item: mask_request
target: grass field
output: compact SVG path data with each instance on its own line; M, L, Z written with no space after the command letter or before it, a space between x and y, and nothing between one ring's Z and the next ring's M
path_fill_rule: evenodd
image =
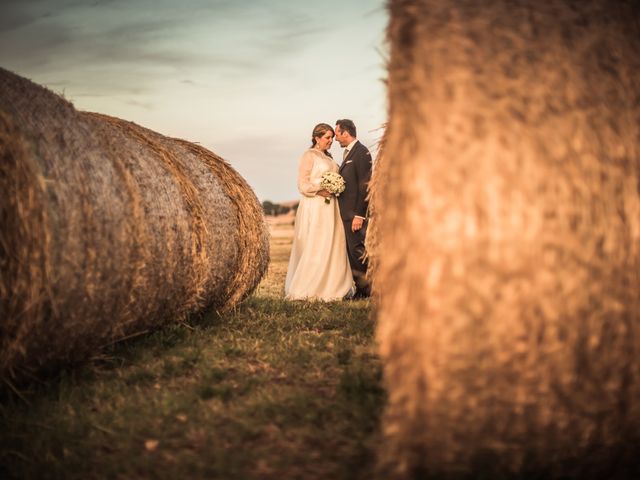
M369 302L365 300L332 303L288 302L281 297L291 243L291 225L272 225L272 261L267 275L255 294L234 312L220 316L213 311L118 345L97 355L92 361L42 383L32 385L17 395L4 390L0 405L0 478L102 478L339 479L371 479L379 433L379 419L385 397L381 385L380 364L375 352Z

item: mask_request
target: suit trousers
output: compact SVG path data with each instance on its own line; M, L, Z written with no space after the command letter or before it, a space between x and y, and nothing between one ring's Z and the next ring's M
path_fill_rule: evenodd
M367 261L362 259L365 253L365 244L366 232L369 220L365 220L363 227L356 232L352 232L351 227L351 221L343 221L347 246L349 262L357 289L359 294L368 296L370 293L370 286L366 277L367 267Z

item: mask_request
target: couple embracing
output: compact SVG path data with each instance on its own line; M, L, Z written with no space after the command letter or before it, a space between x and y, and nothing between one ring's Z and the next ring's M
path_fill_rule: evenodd
M285 295L287 299L332 300L366 297L370 296L370 286L366 276L367 264L364 258L367 223L367 187L371 177L372 158L368 149L357 140L356 127L350 119L337 120L335 130L330 125L323 123L317 125L312 132L312 145L300 158L297 185L302 197L296 214L293 244L285 284ZM326 179L328 172L338 173L344 181L344 191L336 195L329 190ZM344 149L342 162L340 166L334 161L329 150L335 138Z

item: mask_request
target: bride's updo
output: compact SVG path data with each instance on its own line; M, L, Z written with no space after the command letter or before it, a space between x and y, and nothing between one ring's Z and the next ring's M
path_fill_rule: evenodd
M324 123L320 123L314 127L312 134L311 145L312 149L317 143L316 138L321 137L328 131L331 131L335 138L335 132L333 128L328 124ZM332 158L331 154L328 150L324 150L324 153L328 156Z

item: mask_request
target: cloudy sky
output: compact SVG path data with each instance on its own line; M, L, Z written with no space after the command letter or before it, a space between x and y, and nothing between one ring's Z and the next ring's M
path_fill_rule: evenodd
M261 200L284 201L298 198L295 182L298 158L310 142L310 132L317 122L334 124L337 118L351 118L356 122L360 139L374 151L387 115L384 85L387 50L384 39L387 16L383 0L334 1L288 0L59 0L0 0L0 65L62 94L79 109L109 114L135 122L167 135L201 143L230 162L247 180ZM341 158L341 150L336 143L331 150L335 158Z

